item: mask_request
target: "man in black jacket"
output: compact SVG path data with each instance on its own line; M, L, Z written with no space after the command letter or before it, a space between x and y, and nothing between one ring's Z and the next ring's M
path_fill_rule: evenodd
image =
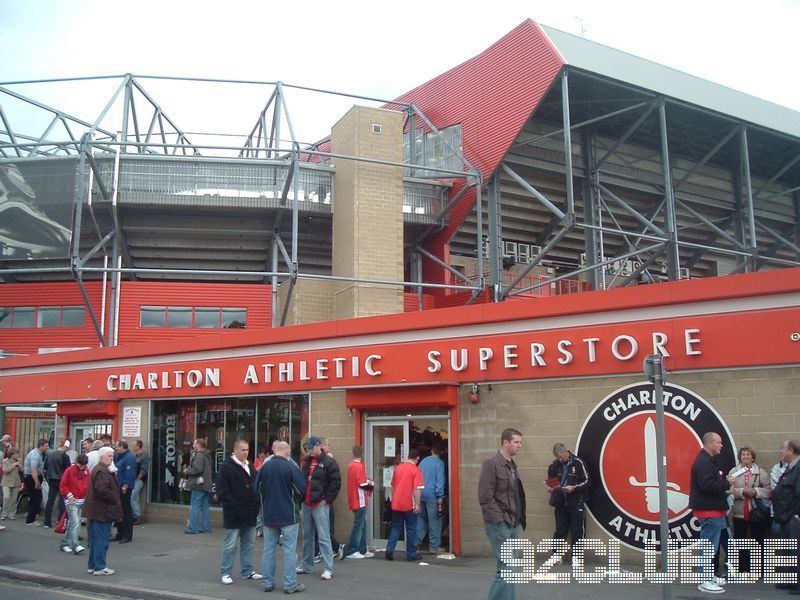
M259 499L254 486L257 473L254 467L248 462L249 444L244 440L236 440L232 455L222 463L216 477L216 494L223 508L223 524L225 533L221 561L221 583L228 585L233 583L232 572L237 543L240 548L240 564L242 577L246 579L261 580L263 575L256 573L252 565L252 552L255 541L256 520L259 512Z
M297 568L297 573L312 573L314 562L314 528L316 530L324 566L321 579L330 580L334 574L333 553L330 536L329 506L338 495L341 485L341 478L338 465L331 457L322 452L321 445L322 441L319 437L310 436L305 446L308 453L303 464L302 471L307 483L302 509L303 533L303 560Z
M709 578L698 586L699 591L709 593L721 593L725 591L714 578L712 565L713 557L719 546L721 531L727 528L726 514L729 508L727 497L728 491L736 480L730 475L726 477L716 458L721 452L723 446L721 437L717 433L709 432L703 436L703 445L691 468L690 498L689 504L700 524L700 538L709 541L712 547L711 556L705 556Z
M570 452L563 443L556 443L553 448L553 454L555 459L548 469L548 491L550 495L549 504L554 507L555 521L555 531L552 538L565 540L570 533L573 546L579 540L583 538L585 533L585 501L590 483L587 470L582 459Z
M800 440L785 440L780 448L781 460L786 466L773 488L771 499L774 519L780 528L780 536L789 539L800 539L800 485ZM781 589L789 589L791 595L800 595L800 587L796 584L777 583L775 587ZM800 571L798 575L800 581Z

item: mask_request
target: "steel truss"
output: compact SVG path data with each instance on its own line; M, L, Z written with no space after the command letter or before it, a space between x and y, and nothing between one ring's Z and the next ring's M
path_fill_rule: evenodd
M571 124L574 105L591 103L570 97L571 78L594 78L588 74L571 72L567 66L561 73L560 89L553 87L550 106L541 108L531 118L556 113L560 95L561 128L518 140L489 182L488 226L490 284L495 290L496 300L524 294L563 279L585 276L594 289L680 279L707 255L731 256L735 263L732 273L779 267L800 266L800 194L797 186L775 191L775 185L800 180L800 141L721 115L711 115L680 102L605 80L603 84L616 86L626 92L621 102L629 105ZM534 242L542 249L523 266L506 286L502 284L503 204L500 176L514 185L514 194L526 196L551 216ZM687 140L668 139L670 111L696 110L697 117L728 122L728 130L674 182L674 159L678 145L685 163ZM661 165L661 181L634 181L639 198L637 205L625 198L625 186L605 181L603 167L636 135L653 149L647 159L657 158ZM564 176L564 201L551 197L537 188L535 172L522 175L512 159L521 147L533 147L558 139L563 160L550 170ZM689 190L698 174L713 160L732 163L730 195L736 199L735 208L722 216L710 217L694 190ZM751 168L749 133L755 131L761 136L775 135L796 148L788 162L776 165L770 177L761 175L761 184L754 190ZM520 285L535 267L547 261L568 236L583 241L585 262L531 285ZM598 159L594 127L623 118L626 125ZM792 200L789 219L782 219L759 205L788 195ZM573 132L579 135L583 164L573 168ZM686 238L686 231L706 230L707 236L700 242ZM574 187L581 188L582 203L576 213ZM650 207L642 211L641 194L653 198ZM617 240L611 257L604 251L610 238ZM630 272L621 273L628 260L636 266ZM791 252L790 259L775 256L779 250ZM475 217L480 221L480 206Z
M13 91L14 85L73 81L77 79L0 83L0 155L5 158L75 156L78 161L73 203L69 266L0 268L0 277L10 282L20 275L69 274L79 287L101 345L116 345L116 309L121 278L160 274L176 278L194 275L256 276L272 282L273 306L277 306L278 284L288 282L289 286L281 315L273 314L273 326L285 325L293 290L299 279L338 280L417 289L446 289L471 292L474 298L479 294L481 282L464 281L458 285L428 283L420 280L398 281L343 277L301 271L299 264L299 183L301 170L316 164L323 165L336 158L405 168L409 172L424 172L429 177L464 181L464 190L481 187L481 175L448 141L416 106L392 101L270 82L185 78L167 78L127 74L113 77L122 80L93 123L70 115ZM145 268L135 265L129 251L119 206L121 163L135 155L192 156L208 157L225 156L287 166L278 212L270 232L269 271L159 268ZM296 136L286 97L286 88L380 103L386 108L403 112L405 131L420 126L441 139L461 165L456 171L406 161L402 163L331 153L326 139L315 143L301 142ZM145 88L143 81L155 79L209 83L228 83L272 88L267 101L241 145L209 144L191 140ZM3 109L3 99L12 99L53 115L50 125L40 134L20 134ZM110 283L110 297L107 302L108 328L104 328L105 316L92 305L84 281L84 275L102 276L103 290ZM104 231L92 201L93 186L110 206L111 228ZM81 254L81 238L86 214L91 219L90 229L96 241L89 251ZM113 175L109 187L98 164L98 154L113 157ZM433 229L444 227L454 201L435 213ZM121 121L108 126L109 115L121 103ZM284 230L283 219L291 216L291 226ZM64 137L54 138L58 122L64 125L57 133ZM291 244L287 249L284 237L290 234ZM103 266L90 266L101 257Z

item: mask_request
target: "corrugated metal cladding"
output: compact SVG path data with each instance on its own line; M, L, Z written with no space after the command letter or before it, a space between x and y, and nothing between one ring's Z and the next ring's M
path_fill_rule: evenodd
M487 178L495 171L514 139L545 95L565 63L539 26L533 20L526 20L482 53L403 95L396 100L415 103L438 129L461 123L464 155ZM474 195L464 197L454 208L444 239L449 240L471 210L474 203Z
M7 353L30 355L39 353L39 348L61 348L96 347L100 345L88 314L86 314L83 327L35 328L0 328L0 349ZM69 282L41 283L5 283L0 286L0 307L84 306L84 300L76 283ZM93 307L99 312L101 306L102 286L101 282L86 282L85 286Z
M165 306L222 307L241 307L247 309L247 330L257 330L271 327L271 285L175 282L155 282L125 281L121 286L119 318L120 343L175 340L223 331L234 333L242 330L156 328L139 326L140 307L144 305Z
M271 328L271 286L250 284L150 282L123 281L121 285L118 340L120 344L187 338L224 332L234 335L242 329L212 329L140 328L139 323L140 306L145 305L163 306L230 307L247 309L247 330ZM0 350L17 354L37 354L40 348L61 348L96 347L100 344L87 313L83 327L35 328L0 328ZM83 299L77 285L72 282L4 284L0 287L0 306L83 306ZM86 287L95 312L101 312L101 282L87 282Z

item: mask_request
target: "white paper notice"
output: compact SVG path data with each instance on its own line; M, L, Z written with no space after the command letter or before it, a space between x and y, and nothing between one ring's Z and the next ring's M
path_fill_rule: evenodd
M141 407L128 407L123 410L122 427L122 437L125 438L139 437L141 434Z
M384 457L396 457L396 452L395 450L396 446L396 442L395 438L384 438Z
M394 467L388 467L383 469L383 486L386 492L387 497L391 497L391 492L390 494L392 477L393 477Z

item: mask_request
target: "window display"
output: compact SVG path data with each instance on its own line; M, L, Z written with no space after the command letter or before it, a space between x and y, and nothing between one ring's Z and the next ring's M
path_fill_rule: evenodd
M309 413L309 395L281 395L273 396L216 398L199 400L172 400L154 401L152 406L153 428L150 502L159 503L189 504L189 493L182 490L180 484L182 469L191 461L192 441L198 438L204 439L211 455L215 475L219 466L232 451L234 442L240 438L248 441L250 448L249 461L254 459L259 447L269 449L274 439L282 439L291 445L293 458L299 461L301 444L308 435Z

